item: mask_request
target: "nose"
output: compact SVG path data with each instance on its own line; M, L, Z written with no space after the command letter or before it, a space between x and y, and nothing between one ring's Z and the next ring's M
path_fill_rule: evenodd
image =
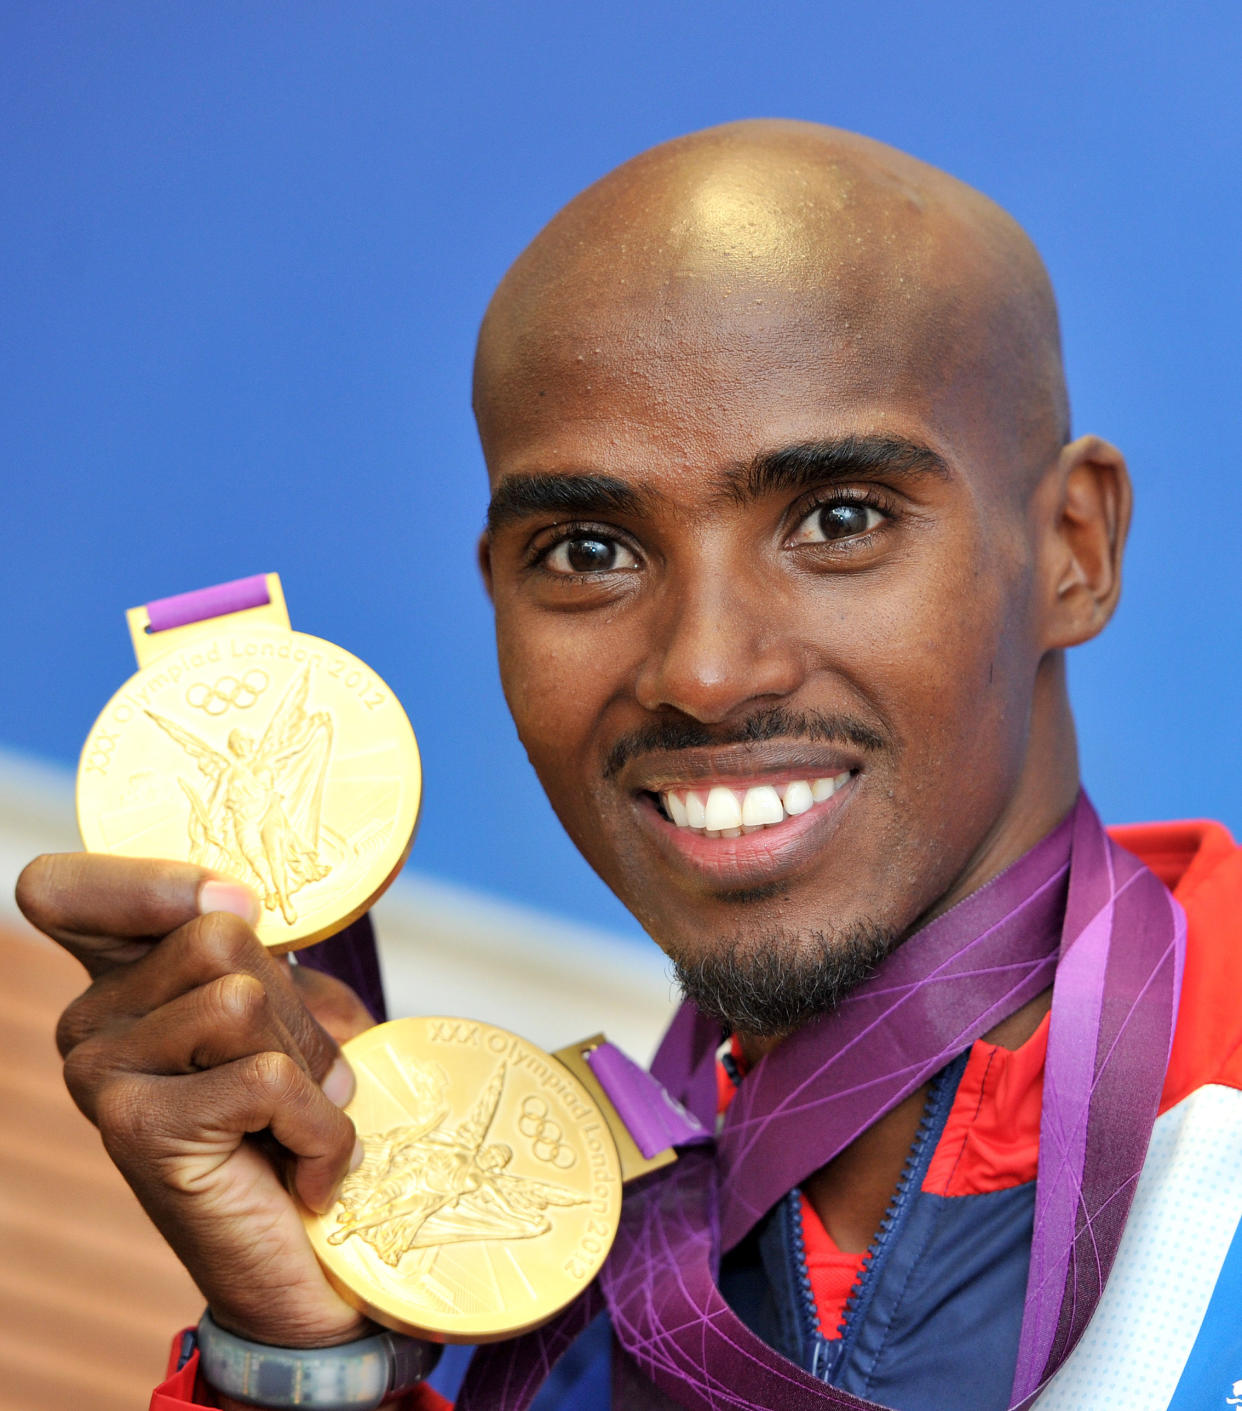
M802 636L796 629L796 614L778 579L758 573L748 577L718 574L668 586L654 606L648 651L638 673L635 690L639 703L650 712L670 707L705 724L720 723L761 706L771 706L793 693L805 677L805 654Z

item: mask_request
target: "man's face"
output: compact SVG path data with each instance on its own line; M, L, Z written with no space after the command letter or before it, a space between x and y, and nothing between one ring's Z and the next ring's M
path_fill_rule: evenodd
M593 311L580 328L538 339L480 418L493 486L493 526L485 558L494 597L502 682L522 740L557 814L583 854L656 940L685 967L723 956L762 968L774 957L809 976L846 952L882 948L998 871L1032 787L1028 743L1040 650L1033 606L1034 549L1004 430L991 425L973 388L927 376L918 346L883 325L868 333L753 300L690 299L663 318L647 306Z

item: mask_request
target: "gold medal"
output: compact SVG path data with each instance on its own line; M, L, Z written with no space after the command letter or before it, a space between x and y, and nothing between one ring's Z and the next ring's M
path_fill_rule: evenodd
M505 1030L483 1023L445 1017L396 1020L360 1034L343 1046L359 1085L347 1110L364 1145L365 1161L344 1183L338 1203L325 1215L302 1211L312 1243L331 1283L351 1306L393 1330L442 1342L477 1343L512 1337L550 1319L592 1281L612 1244L620 1218L622 1167L611 1118L566 1063ZM642 1166L652 1170L673 1157L671 1153Z
M356 657L326 642L291 629L277 575L266 575L130 610L128 618L140 670L107 703L84 745L76 786L79 824L87 849L131 856L185 859L249 883L264 901L257 936L275 952L311 945L360 916L392 880L410 850L421 794L420 758L409 722L389 687ZM620 1223L621 1185L676 1160L672 1145L645 1155L606 1093L591 1063L610 1048L600 1035L551 1055L500 1027L457 1018L402 1019L367 1031L343 1046L358 1081L349 1111L366 1156L326 1216L302 1209L308 1234L328 1278L347 1302L390 1329L442 1342L477 1343L513 1337L554 1317L595 1279Z
M104 707L84 745L77 780L77 819L86 849L130 856L185 859L248 883L263 901L257 934L275 952L306 946L336 932L367 910L400 870L412 843L421 794L421 771L414 731L391 689L359 659L326 641L291 629L277 574L268 574L264 603L155 631L144 607L127 614L140 668Z

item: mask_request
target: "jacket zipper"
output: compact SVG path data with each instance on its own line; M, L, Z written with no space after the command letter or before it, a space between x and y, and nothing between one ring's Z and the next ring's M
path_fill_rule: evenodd
M790 1192L791 1205L787 1225L790 1237L791 1268L798 1271L799 1297L803 1328L809 1335L809 1371L821 1381L832 1382L849 1360L888 1251L906 1218L913 1196L921 1186L965 1067L968 1052L955 1060L932 1079L920 1123L894 1193L876 1235L865 1254L861 1270L845 1306L839 1339L829 1340L822 1336L806 1263L798 1191Z

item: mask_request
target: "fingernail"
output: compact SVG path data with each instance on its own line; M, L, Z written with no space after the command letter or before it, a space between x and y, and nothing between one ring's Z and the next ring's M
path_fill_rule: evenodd
M259 901L247 887L239 883L214 880L207 880L200 886L198 897L199 914L214 912L227 912L240 917L252 926L259 920Z
M344 1057L340 1056L334 1062L325 1077L321 1085L322 1090L329 1100L339 1107L345 1107L355 1094L356 1082L352 1069Z
M351 1174L359 1168L363 1161L365 1156L365 1151L364 1146L361 1140L356 1140L355 1147L350 1161L349 1170Z

